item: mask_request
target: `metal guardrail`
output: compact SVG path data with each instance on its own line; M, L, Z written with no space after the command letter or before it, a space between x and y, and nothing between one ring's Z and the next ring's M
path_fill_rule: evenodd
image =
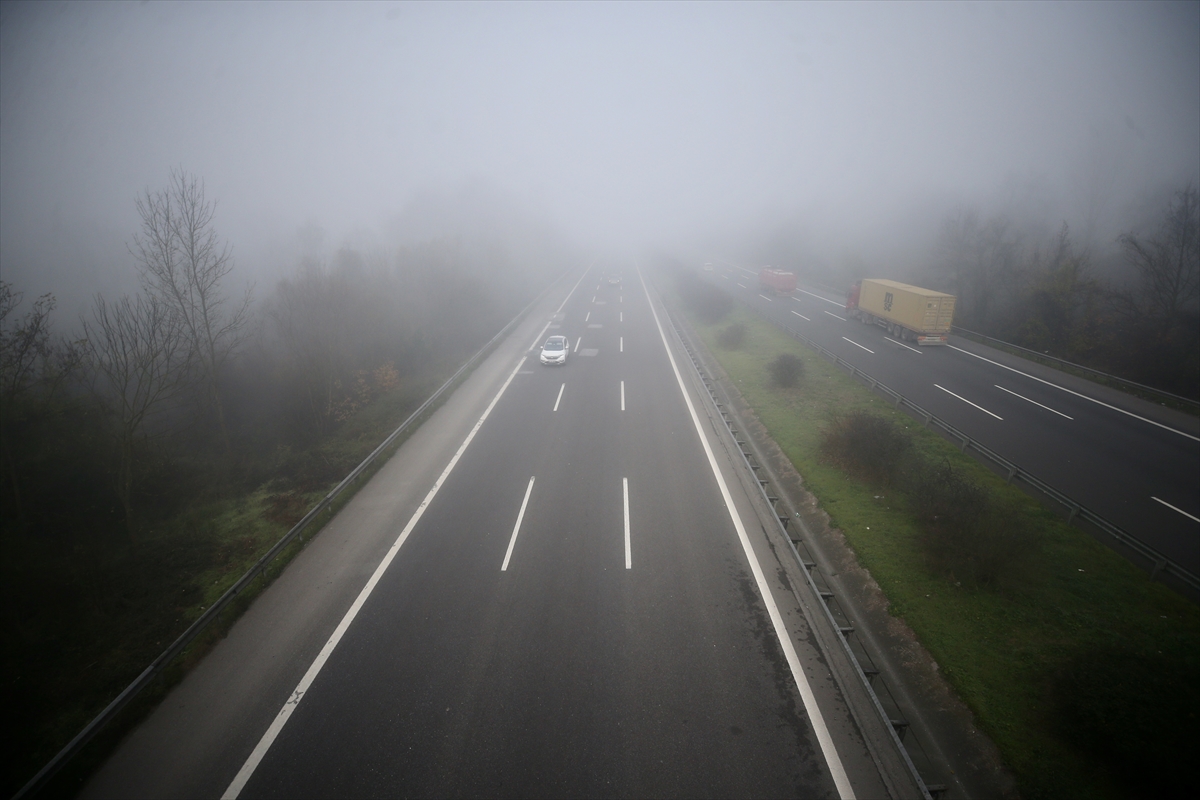
M263 573L273 560L298 537L303 542L302 532L350 485L415 421L419 418L497 343L515 327L551 287L547 287L468 360L317 504L230 587L131 683L13 796L15 800L31 796L38 791L177 656L208 627L235 598L256 578Z
M1200 401L1172 393L1161 389L1136 382L1044 353L957 326L952 326L952 332L969 337L979 337L982 344L988 347L990 342L1028 354L1032 360L1050 361L1057 365L1060 370L1066 367L1108 380L1113 381L1180 402L1200 408Z
M941 784L927 784L914 763L905 741L911 729L900 706L887 684L887 679L878 668L861 640L851 638L855 628L844 623L850 618L838 605L835 594L819 587L816 579L820 577L816 562L802 557L796 545L805 546L798 533L788 532L790 517L776 513L776 524L806 578L812 592L819 600L827 621L835 632L871 701L872 706L889 731L894 745L902 755L906 767L926 800L939 800L947 788ZM669 312L664 310L735 443L747 468L756 478L760 494L770 507L775 509L779 498L769 494L766 488L769 482L757 476L763 465L754 462L760 459L746 450L746 443L739 439L739 431L733 427L733 420L713 388L713 382L696 356L687 336ZM875 685L877 681L881 685L895 714L885 709ZM920 742L920 734L915 734L911 740L921 749L927 763L932 763ZM857 652L851 641L857 641Z
M1118 526L1057 490L1037 477L976 441L949 423L939 418L829 350L800 333L770 318L758 315L797 340L803 342L834 363L849 369L852 376L863 379L871 387L892 399L896 408L907 408L923 419L926 427L932 424L959 441L963 452L972 449L989 459L1007 473L1006 482L1020 480L1068 509L1068 524L1077 518L1087 521L1150 562L1152 580L1162 574L1173 576L1194 591L1200 593L1200 577ZM738 302L757 314L757 309L739 298Z

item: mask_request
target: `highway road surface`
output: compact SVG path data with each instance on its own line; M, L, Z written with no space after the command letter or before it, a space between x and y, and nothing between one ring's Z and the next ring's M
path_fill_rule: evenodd
M759 286L756 271L725 263L706 277L766 316L810 338L1068 496L1116 524L1197 575L1200 568L1200 420L1099 385L952 335L949 346L917 346L890 336L881 328L845 318L845 298L819 288L802 285L790 296L771 295Z
M817 644L821 637L780 563L743 476L720 444L661 313L634 265L598 265L559 284L247 611L228 636L124 743L84 789L87 797L545 796L882 797L897 785L877 764L887 744L848 711L862 698ZM537 347L551 333L568 336L572 352L563 367L540 366Z

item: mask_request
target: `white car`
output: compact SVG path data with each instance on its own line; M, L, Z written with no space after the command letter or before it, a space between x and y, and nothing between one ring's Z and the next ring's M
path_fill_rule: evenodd
M547 365L557 364L558 365L565 365L569 351L569 346L567 338L561 335L553 335L548 338L542 347L540 355L540 360L542 364Z
M609 285L614 286L620 286L621 280L618 275L610 275L608 278Z

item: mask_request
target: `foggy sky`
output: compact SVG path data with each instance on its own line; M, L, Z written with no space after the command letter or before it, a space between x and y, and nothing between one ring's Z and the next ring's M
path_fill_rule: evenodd
M216 223L246 275L271 275L287 262L301 226L318 225L334 243L363 231L381 231L417 198L475 187L501 202L548 219L584 245L632 248L648 245L691 247L782 226L802 232L821 253L854 252L876 262L901 245L927 242L942 215L962 203L1071 226L1077 235L1108 244L1146 197L1200 178L1200 4L1192 3L528 4L40 3L0 5L0 272L30 294L51 290L68 299L127 285L132 266L124 244L138 228L134 200L140 191L163 187L175 165L201 176L220 205Z

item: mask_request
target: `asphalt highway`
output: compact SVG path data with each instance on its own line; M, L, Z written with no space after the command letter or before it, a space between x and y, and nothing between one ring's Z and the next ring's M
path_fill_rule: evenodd
M600 265L550 295L553 305L537 310L357 496L91 781L84 796L358 797L363 796L883 796L885 789L863 739L730 462L702 431L696 391L679 378L649 292L634 266ZM538 364L538 345L552 333L568 336L572 353L560 368Z
M825 290L801 284L792 296L771 295L760 288L755 271L725 263L707 277L763 314L813 340L1075 500L1128 531L1194 573L1200 574L1200 430L1197 419L952 335L949 346L917 346L890 336L881 328L845 318L845 299Z

